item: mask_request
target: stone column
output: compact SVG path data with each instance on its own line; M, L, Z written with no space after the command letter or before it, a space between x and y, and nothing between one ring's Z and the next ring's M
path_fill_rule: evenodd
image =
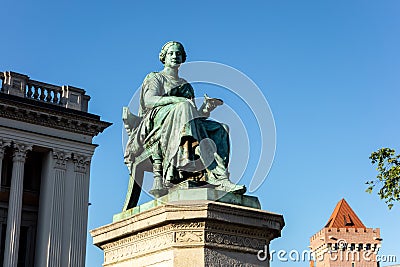
M64 210L65 188L66 171L67 167L67 162L70 158L70 154L66 153L62 151L53 151L53 164L54 174L53 181L54 183L52 195L52 205L51 212L49 238L48 249L47 266L61 266L62 243Z
M11 145L12 144L8 141L7 141L0 139L0 188L1 190L2 174L2 166L4 155L5 148Z
M13 161L12 176L9 200L6 235L4 257L4 267L16 267L18 262L19 237L20 233L20 228L22 205L23 190L24 168L26 157L27 152L33 147L25 144L15 144L14 147Z
M73 209L73 213L80 216L73 216L72 223L71 243L70 248L70 253L69 257L70 259L69 266L75 266L80 267L85 265L86 238L87 222L88 196L90 157L82 155L74 154L74 164L75 170L74 188Z

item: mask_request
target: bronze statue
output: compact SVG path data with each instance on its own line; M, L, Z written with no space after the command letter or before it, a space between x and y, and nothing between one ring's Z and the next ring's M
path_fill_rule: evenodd
M154 182L150 193L157 197L167 194L169 188L182 181L189 179L215 185L217 190L242 194L246 191L245 186L232 183L229 179L228 165L229 159L229 141L228 126L209 119L210 112L218 106L223 104L222 100L205 96L203 104L198 110L194 101L195 94L192 86L184 79L178 76L179 66L186 61L186 53L182 44L175 41L170 41L163 46L159 55L159 59L164 65L164 69L159 72L153 72L147 75L141 87L140 104L138 116L131 114L128 108L124 108L123 118L129 137L124 156L131 175L124 210L134 207L137 203L141 189L144 171L152 171L154 175Z

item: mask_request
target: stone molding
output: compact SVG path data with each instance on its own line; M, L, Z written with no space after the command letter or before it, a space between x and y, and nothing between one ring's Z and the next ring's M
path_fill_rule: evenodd
M0 93L0 117L23 122L57 129L86 135L95 136L112 124L101 120L98 116L88 113L72 110L65 108L51 105L47 103L37 102L33 100Z
M122 237L128 233L142 231L149 227L150 223L147 223L151 217L151 224L173 220L177 220L181 219L183 213L187 215L186 219L198 219L205 218L217 220L217 221L241 224L255 225L273 230L276 237L280 236L280 231L285 225L282 215L272 213L260 210L255 214L255 209L228 204L211 201L187 201L183 202L168 203L153 209L142 212L131 217L102 227L91 231L93 237L100 242L104 237L103 233L110 231L116 237Z

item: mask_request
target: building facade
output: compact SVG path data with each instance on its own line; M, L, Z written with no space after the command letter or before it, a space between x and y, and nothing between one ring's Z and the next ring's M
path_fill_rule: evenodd
M92 138L109 126L107 122L101 121L99 116L88 113L88 104L90 97L86 95L84 90L70 86L58 86L30 79L28 76L13 72L0 72L1 85L0 92L0 266L10 267L53 266L84 266L86 249L88 196L89 192L90 162L96 146L92 142Z
M324 228L310 238L310 250L314 252L315 258L309 265L313 267L375 267L379 266L376 256L381 246L380 229L367 228L362 222L346 201L342 198L338 203Z

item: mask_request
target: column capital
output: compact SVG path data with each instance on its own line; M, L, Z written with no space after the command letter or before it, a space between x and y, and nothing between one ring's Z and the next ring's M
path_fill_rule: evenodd
M4 152L5 148L11 146L11 141L2 139L0 139L0 160L3 159L4 155Z
M90 158L91 159L89 156L78 154L74 154L73 163L74 161L75 168L75 172L84 173L88 172L87 171L87 168L90 162Z
M59 150L53 150L54 168L56 168L65 170L67 161L71 158L71 153Z
M16 161L25 162L26 156L28 151L32 150L32 145L25 144L21 143L14 143L13 149L14 147L13 161Z

